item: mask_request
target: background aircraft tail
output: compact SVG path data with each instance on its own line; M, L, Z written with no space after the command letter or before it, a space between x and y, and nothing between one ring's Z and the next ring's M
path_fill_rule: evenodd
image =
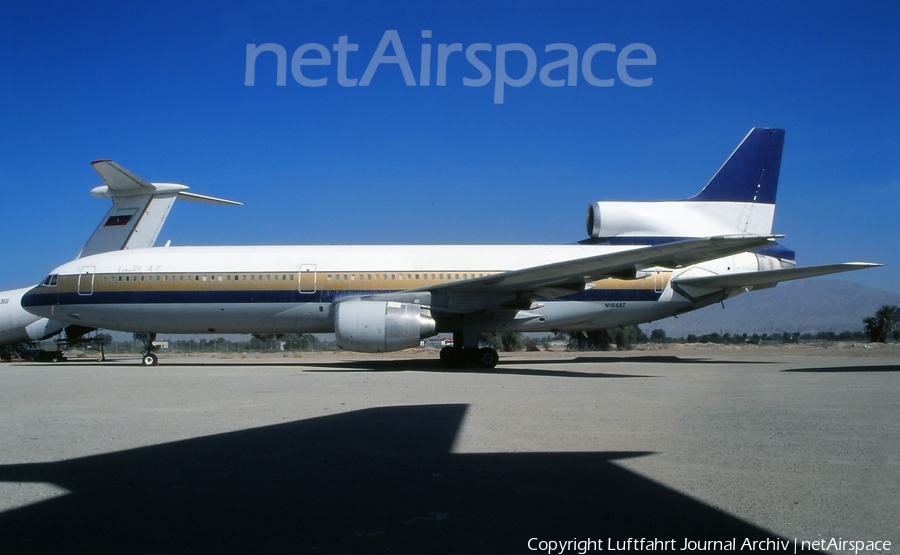
M95 188L90 192L95 196L112 199L112 206L76 258L104 252L136 248L148 248L153 246L176 198L214 204L239 205L243 203L186 192L188 186L168 183L150 183L110 160L97 160L91 164L106 184ZM72 339L72 328L60 321L37 317L21 308L21 298L31 287L0 292L0 297L4 302L0 303L0 347L11 344L46 338L56 334L65 328ZM77 332L83 334L86 328Z
M169 183L150 183L110 160L96 160L91 165L104 181L105 185L94 188L91 195L112 199L112 207L83 248L78 258L109 251L139 248L148 248L153 246L176 198L216 204L239 205L243 203L185 192L188 186Z

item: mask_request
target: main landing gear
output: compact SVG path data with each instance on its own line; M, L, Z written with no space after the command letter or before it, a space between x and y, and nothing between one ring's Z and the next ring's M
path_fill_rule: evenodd
M440 359L447 365L451 367L463 367L470 363L473 363L482 368L493 368L497 365L499 358L497 351L491 348L476 348L452 347L448 346L441 349L440 354Z

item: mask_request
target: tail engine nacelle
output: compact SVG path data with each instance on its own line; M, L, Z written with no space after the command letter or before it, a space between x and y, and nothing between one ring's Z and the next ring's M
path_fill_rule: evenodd
M416 304L390 301L350 300L335 304L335 332L337 345L343 349L361 352L384 352L395 351L418 346L421 339L434 335L436 325L428 309Z
M587 233L592 238L604 238L620 236L649 237L707 237L719 235L746 234L766 235L771 233L775 205L739 202L652 201L636 202L601 201L589 205L587 212Z

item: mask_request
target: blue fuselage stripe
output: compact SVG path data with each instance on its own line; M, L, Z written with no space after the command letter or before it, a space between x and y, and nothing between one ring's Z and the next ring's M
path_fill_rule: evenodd
M301 293L297 291L280 290L220 291L128 291L110 292L96 291L89 295L82 295L75 292L26 296L23 300L23 306L80 305L114 304L125 305L158 304L213 304L217 305L261 303L331 303L343 297L359 297L390 293L390 290L377 291L365 290L318 291L314 293ZM644 289L593 289L561 297L556 300L598 302L657 301L662 292Z

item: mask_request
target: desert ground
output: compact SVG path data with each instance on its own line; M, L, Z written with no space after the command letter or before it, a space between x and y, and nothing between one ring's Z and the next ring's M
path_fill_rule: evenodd
M831 344L780 347L664 346L625 352L504 353L496 369L445 369L432 348L373 355L344 352L162 356L159 367L141 367L136 356L111 357L106 363L77 357L63 363L2 363L0 371L0 553L569 553L656 548L727 551L886 553L900 548L900 345Z

